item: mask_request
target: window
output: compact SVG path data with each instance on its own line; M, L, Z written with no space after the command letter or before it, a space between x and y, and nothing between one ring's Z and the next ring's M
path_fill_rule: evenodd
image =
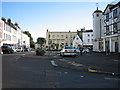
M66 38L68 38L68 35L66 35Z
M109 35L109 26L106 26L106 35Z
M106 16L106 22L110 21L109 20L109 13L107 13Z
M88 38L90 36L88 33Z
M97 18L99 15L100 14L96 14Z
M57 35L57 38L59 38L59 35Z
M55 35L52 35L52 38L55 38Z
M90 42L90 39L88 39L88 42Z
M114 23L113 26L113 33L117 33L117 23Z
M4 32L4 39L6 39L6 34Z
M63 35L61 35L61 38L63 38Z
M90 40L93 42L93 39Z
M93 36L93 34L90 35Z
M114 19L118 17L117 14L117 9L116 9L114 10L113 11L113 17Z

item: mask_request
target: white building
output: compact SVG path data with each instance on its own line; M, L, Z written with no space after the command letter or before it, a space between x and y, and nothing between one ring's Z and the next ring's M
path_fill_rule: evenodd
M7 22L5 18L1 18L3 19L0 21L2 24L3 28L2 29L2 33L1 46L4 45L10 45L17 49L17 48L21 47L25 46L23 47L30 48L30 37L29 39L28 35L24 34L22 30L20 28L17 23L13 24L10 18L9 20L8 18Z
M86 47L93 47L93 30L87 30L83 31L82 40L83 38L83 46Z
M103 13L104 19L104 23L105 37L103 38L104 46L104 51L110 50L108 51L113 52L119 52L120 54L120 0L118 3L114 5L108 4Z
M29 36L23 33L22 34L22 45L23 49L28 48L30 48L30 38L28 37Z
M96 11L94 11L93 16L93 51L94 51L98 52L103 51L103 43L102 38L104 35L103 22L103 14L101 10L98 10L98 7Z
M115 52L120 52L120 0L118 3L114 5L112 4L108 4L103 13L102 11L97 9L98 10L94 11L93 16L93 32L94 40L93 47L93 51L97 51L97 52L101 51L106 52L106 51Z
M82 31L77 31L77 34L74 40L73 41L73 47L79 48L80 46L85 47L91 47L92 49L93 45L93 30L80 30Z
M83 42L81 38L80 38L78 34L74 39L73 42L73 47L78 48L78 46L83 46Z
M0 55L2 51L1 49L2 43L3 31L3 22L4 21L0 20Z

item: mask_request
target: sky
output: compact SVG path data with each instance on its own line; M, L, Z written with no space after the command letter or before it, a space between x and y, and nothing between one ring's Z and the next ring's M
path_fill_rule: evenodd
M5 1L7 2L2 2L2 17L5 17L6 19L11 18L11 19L13 23L17 22L23 31L28 31L30 32L32 36L34 41L36 42L36 40L38 37L42 37L46 38L46 32L47 28L49 31L77 31L77 29L80 30L80 29L85 27L86 31L87 30L93 29L92 16L93 12L95 11L97 6L96 4L97 2L9 2ZM107 5L108 4L112 2L98 2L98 7L100 10L104 11L104 10Z

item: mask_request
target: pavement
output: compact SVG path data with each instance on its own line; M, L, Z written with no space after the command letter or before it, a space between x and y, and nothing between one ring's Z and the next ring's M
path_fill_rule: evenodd
M116 54L113 54L107 55L104 53L86 53L88 54L78 55L78 56L74 58L75 57L64 57L61 59L55 60L55 63L59 65L58 66L64 67L65 68L69 68L81 71L94 73L105 74L111 75L114 76L120 76L119 68L120 62L120 55Z

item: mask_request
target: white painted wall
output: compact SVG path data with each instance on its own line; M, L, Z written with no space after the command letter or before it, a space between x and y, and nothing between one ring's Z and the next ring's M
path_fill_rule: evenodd
M82 34L83 38L83 45L93 45L93 40L92 42L93 36L92 37L93 33L94 32L83 32L83 36ZM89 36L88 37L88 35L89 35ZM89 41L88 42L88 40L89 40Z
M28 37L29 36L23 33L22 34L22 45L25 45L27 47L25 48L30 48L30 38ZM25 43L24 44L24 42L25 42Z
M82 45L83 42L82 41L78 35L77 35L73 41L73 47L78 48L78 45Z

